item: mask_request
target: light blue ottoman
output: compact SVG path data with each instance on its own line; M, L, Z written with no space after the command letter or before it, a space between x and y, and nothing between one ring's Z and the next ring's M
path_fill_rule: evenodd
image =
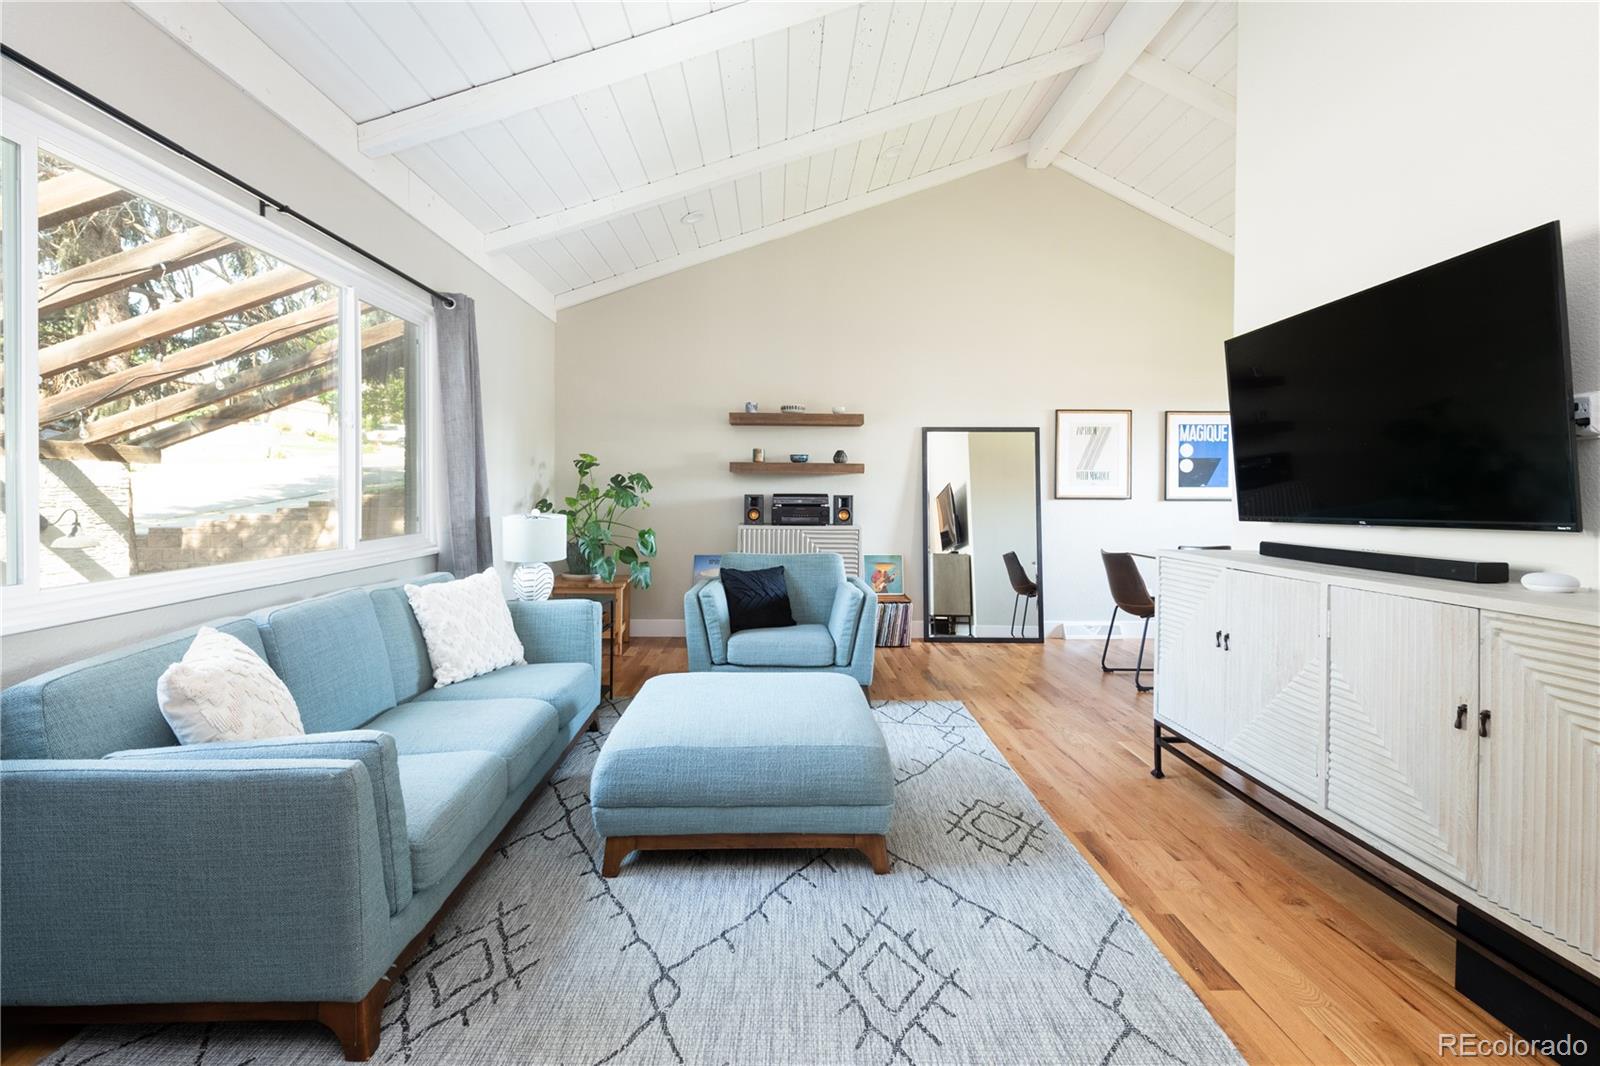
M862 851L880 875L889 871L885 837L893 809L894 776L884 740L858 683L846 674L708 673L661 675L646 682L609 734L591 775L591 806L596 832L606 840L602 873L612 878L632 851L725 848L850 848Z

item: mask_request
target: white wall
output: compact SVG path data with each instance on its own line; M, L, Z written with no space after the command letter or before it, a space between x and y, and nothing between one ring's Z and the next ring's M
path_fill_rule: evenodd
M439 289L466 292L477 301L491 498L496 515L527 506L549 482L554 437L551 388L554 370L554 324L337 163L129 7L118 3L5 3L3 41L172 138ZM133 637L148 635L349 584L427 571L432 559L232 596L214 597L162 609L7 637L0 648L0 679L7 683Z
M1555 218L1563 227L1575 389L1600 388L1600 148L1600 74L1597 70L1597 7L1593 4L1258 4L1239 4L1239 37L1235 326L1240 333ZM1600 444L1579 444L1586 534L1241 525L1235 544L1267 539L1510 562L1515 568L1568 570L1594 586L1600 567Z
M1018 161L561 312L556 384L558 453L564 458L583 449L600 457L606 472L642 468L657 484L656 505L644 515L660 534L655 587L637 597L634 618L680 626L692 554L730 550L744 492L803 491L853 492L865 553L899 553L921 617L921 426L1030 426L1042 429L1046 619L1103 624L1112 610L1098 556L1099 547L1155 548L1184 542L1225 540L1233 524L1231 503L1158 503L1162 410L1224 408L1222 343L1231 330L1231 258L1055 169L1029 171ZM1051 501L1055 407L1132 407L1135 411L1133 501ZM792 400L822 411L838 403L866 414L863 428L785 430L729 427L726 415L748 399L770 409ZM838 447L866 464L866 475L819 478L731 476L727 462L747 458L755 445L776 459L798 450L826 459Z

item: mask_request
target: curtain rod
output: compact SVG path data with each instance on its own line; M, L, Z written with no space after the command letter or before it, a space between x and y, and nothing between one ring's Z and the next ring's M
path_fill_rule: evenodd
M156 142L165 148L228 182L257 200L259 214L264 218L269 207L279 214L292 218L440 300L449 308L455 308L454 300L357 244L345 238L230 172L202 157L75 83L1 42L0 55L69 93L125 126Z

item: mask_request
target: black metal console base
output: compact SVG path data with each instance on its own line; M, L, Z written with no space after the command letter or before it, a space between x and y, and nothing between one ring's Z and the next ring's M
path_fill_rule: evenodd
M1600 1028L1504 971L1469 944L1458 939L1455 954L1455 987L1460 993L1530 1041L1549 1041L1545 1054L1566 1066L1592 1063L1600 1052ZM1494 923L1465 905L1459 909L1456 926L1513 961L1593 1014L1600 1013L1600 988L1573 975L1565 966L1552 965L1544 955L1503 934Z
M1529 1040L1559 1040L1570 1033L1569 1046L1583 1040L1586 1050L1583 1056L1551 1055L1564 1065L1589 1061L1600 1046L1600 983L1513 929L1478 911L1472 903L1436 886L1432 889L1455 904L1456 920L1452 922L1285 817L1178 747L1188 744L1343 839L1388 864L1399 865L1357 837L1201 745L1159 722L1155 722L1152 777L1163 778L1162 753L1170 754L1259 811L1309 845L1456 940L1456 987L1462 994Z

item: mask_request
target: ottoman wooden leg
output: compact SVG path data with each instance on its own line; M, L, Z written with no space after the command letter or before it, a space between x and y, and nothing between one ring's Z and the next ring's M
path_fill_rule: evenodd
M601 872L604 877L609 878L618 876L622 862L635 848L634 838L628 837L608 837L605 842L604 853Z
M886 838L882 835L857 835L857 847L869 860L875 873L881 875L890 873L890 863L886 845Z

